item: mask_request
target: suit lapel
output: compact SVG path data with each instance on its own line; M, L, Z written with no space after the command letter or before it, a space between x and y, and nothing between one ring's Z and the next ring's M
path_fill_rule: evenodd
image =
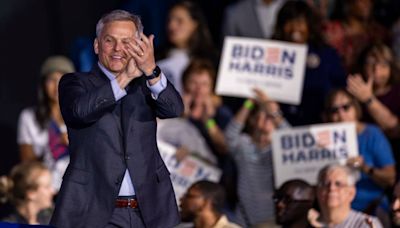
M127 137L129 133L129 128L131 120L132 117L135 109L135 105L136 103L134 99L136 97L131 95L134 93L137 93L139 88L138 87L137 82L131 82L128 87L126 96L124 99L123 98L121 103L122 107L121 111L122 111L121 119L122 125L122 131L126 141ZM126 142L125 144L124 146L126 146Z
M98 66L96 63L91 70L92 76L93 77L89 77L89 79L95 87L99 87L104 85L106 82L110 83L110 81L108 77L104 74ZM122 110L121 108L116 101L115 105L114 110L115 111L111 112L111 115L116 123L120 135L122 136L123 130L122 132L121 122L122 114ZM116 108L121 109L121 110L115 110ZM119 114L117 113L118 111L119 113Z

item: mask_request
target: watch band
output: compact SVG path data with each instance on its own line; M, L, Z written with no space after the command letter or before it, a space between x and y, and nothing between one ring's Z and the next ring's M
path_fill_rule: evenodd
M151 75L146 75L146 80L150 80L158 77L161 75L161 70L156 64L156 66L153 70Z

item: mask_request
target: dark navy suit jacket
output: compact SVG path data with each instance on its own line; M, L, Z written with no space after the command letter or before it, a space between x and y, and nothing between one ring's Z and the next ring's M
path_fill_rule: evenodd
M57 199L55 211L50 224L60 228L99 227L104 227L108 222L113 212L115 200L118 195L125 170L128 169L134 186L141 214L146 227L173 227L180 221L175 198L168 171L159 153L156 142L156 117L163 118L179 117L183 111L183 106L181 98L172 85L168 82L166 89L161 92L156 100L152 98L143 76L132 81L125 97L116 102L109 80L96 65L91 72L68 74L62 77L59 87L59 98L62 115L68 128L70 156L71 160L64 176L62 185ZM114 111L119 108L119 112Z

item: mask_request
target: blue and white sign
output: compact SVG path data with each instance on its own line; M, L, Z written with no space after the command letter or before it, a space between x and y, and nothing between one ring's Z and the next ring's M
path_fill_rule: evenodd
M315 184L317 179L317 175L320 169L330 163L338 163L345 164L348 158L358 156L358 147L355 123L333 123L331 124L322 124L298 127L288 129L278 130L274 132L272 137L274 177L275 187L277 188L287 180L296 179L302 179L311 184Z
M157 142L160 154L170 173L170 177L174 189L177 202L178 204L180 199L190 186L197 181L202 180L207 180L215 182L219 182L222 173L220 169L204 161L198 157L190 155L186 156L182 161L178 161L175 155L176 153L176 148L170 144L160 141Z
M303 45L286 42L267 40L250 38L226 37L224 43L216 87L216 93L220 95L239 97L253 97L253 89L258 88L262 90L272 99L283 103L294 104L300 104L304 78L305 63L307 52L307 46Z

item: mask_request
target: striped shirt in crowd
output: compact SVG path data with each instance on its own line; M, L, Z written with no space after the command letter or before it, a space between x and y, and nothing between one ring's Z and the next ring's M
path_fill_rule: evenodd
M340 224L333 226L329 226L327 225L322 227L325 228L352 228L383 228L382 224L380 222L376 217L365 214L364 213L353 210L351 210L347 218ZM371 218L372 220L373 226L367 223L367 218Z
M270 221L274 219L274 203L272 198L274 189L273 188L273 178L272 155L271 146L261 149L256 146L249 135L241 133L244 126L233 119L227 126L225 130L225 137L231 154L235 160L238 171L238 195L241 207L236 210L236 214L241 225L249 225L247 223L254 225ZM289 127L288 123L284 121L280 128L285 127Z

